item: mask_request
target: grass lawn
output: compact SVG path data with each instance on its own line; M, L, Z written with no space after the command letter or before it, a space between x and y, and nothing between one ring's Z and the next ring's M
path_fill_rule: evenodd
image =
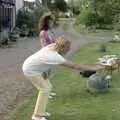
M98 29L92 29L88 31L86 30L88 29L83 28L82 30L82 26L78 27L78 25L76 28L78 31L79 32L85 36L89 36L98 37L110 37L111 38L112 37L113 38L116 33L116 31L112 30Z
M57 95L54 99L50 99L48 104L47 111L51 113L52 114L49 118L49 120L120 120L120 73L116 72L113 73L113 79L111 88L110 88L108 93L100 94L91 94L86 91L86 79L81 77L78 72L64 68L61 68L60 72L57 73L52 80L53 87L53 91L57 93ZM96 62L97 58L103 55L104 53L99 53L95 51L96 45L96 43L89 43L81 48L79 53L77 53L76 58L76 62L79 63L79 62L83 63L92 64ZM16 111L11 119L12 120L31 120L31 116L33 111L37 95L38 94L34 94L23 104L16 108ZM105 54L113 54L120 53L120 44L112 43L106 43L108 51Z
M97 31L97 29L94 31L86 34L88 35L95 36L108 37L114 37L115 33L115 31L114 30L110 30L98 29Z

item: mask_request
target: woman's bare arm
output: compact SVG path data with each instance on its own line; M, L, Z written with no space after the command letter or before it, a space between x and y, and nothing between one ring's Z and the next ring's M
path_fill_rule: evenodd
M70 61L66 61L63 65L62 63L63 66L69 68L80 71L84 71L86 69L90 69L85 65L81 64L77 64Z
M42 48L46 46L46 37L45 33L46 35L45 31L41 31L39 35L40 41L40 43Z
M63 65L62 63L62 66L73 69L78 71L82 71L80 72L88 70L91 71L93 71L103 69L103 67L101 66L95 66L97 65L93 66L89 66L87 65L74 63L70 61L66 61Z

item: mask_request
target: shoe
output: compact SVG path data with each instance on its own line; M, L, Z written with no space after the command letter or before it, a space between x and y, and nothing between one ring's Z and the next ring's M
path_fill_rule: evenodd
M52 115L48 112L45 112L45 116L48 117Z
M44 117L38 117L32 116L32 120L48 120Z
M53 93L49 94L52 96L56 96L56 93L51 92Z
M38 120L48 120L44 117L43 117Z
M53 98L50 94L49 97L49 99L55 98L54 97Z
M55 95L56 97L56 93L50 93L49 97L50 99L54 98Z

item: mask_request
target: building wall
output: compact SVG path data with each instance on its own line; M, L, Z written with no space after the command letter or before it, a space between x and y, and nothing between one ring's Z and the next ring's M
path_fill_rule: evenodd
M0 0L0 45L5 44L7 44L8 40L8 36L9 32L15 25L15 19L16 13L15 15L16 11L15 0L10 0L12 1L8 0Z
M16 14L15 0L7 1L9 0L1 0L0 3L1 1L0 6L0 14L1 24L0 22L1 29L4 28L11 28L15 26L15 15L16 17L15 12Z

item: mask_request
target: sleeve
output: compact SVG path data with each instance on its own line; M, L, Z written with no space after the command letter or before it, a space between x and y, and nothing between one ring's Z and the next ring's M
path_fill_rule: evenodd
M46 32L45 31L41 31L40 34L40 43L42 48L46 46Z
M50 51L44 52L43 50L43 53L41 57L40 56L40 61L46 64L57 65L62 64L66 62L66 59L59 54L55 51Z

